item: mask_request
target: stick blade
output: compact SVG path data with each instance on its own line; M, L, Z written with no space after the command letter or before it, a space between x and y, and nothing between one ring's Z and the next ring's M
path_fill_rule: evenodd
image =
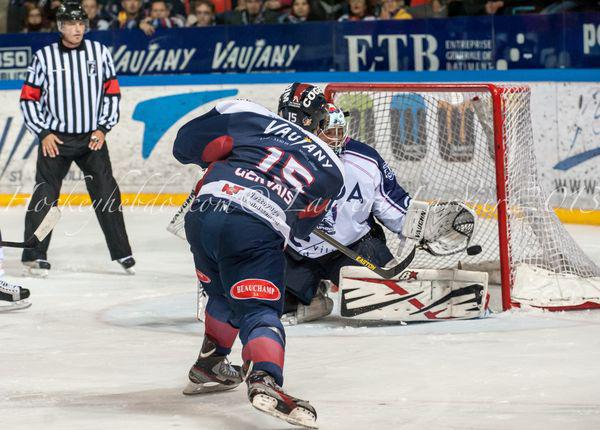
M34 235L40 242L43 241L54 228L60 219L61 215L60 210L56 207L52 207L34 233Z
M192 191L178 210L169 223L166 229L169 233L171 233L180 238L187 241L187 238L185 232L185 217L191 208L192 204L195 200L196 196L195 190Z
M385 279L391 279L403 272L412 262L415 256L417 250L417 246L414 246L411 252L397 265L389 269L384 269L383 272L385 273L377 273Z

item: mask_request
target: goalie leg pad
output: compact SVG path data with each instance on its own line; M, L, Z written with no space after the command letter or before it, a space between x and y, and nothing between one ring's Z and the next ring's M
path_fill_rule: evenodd
M383 279L364 267L347 266L342 269L340 279L340 313L342 317L367 320L396 321L410 322L417 321L432 321L454 319L469 319L483 317L487 303L488 273L459 270L435 270L407 269L392 280Z

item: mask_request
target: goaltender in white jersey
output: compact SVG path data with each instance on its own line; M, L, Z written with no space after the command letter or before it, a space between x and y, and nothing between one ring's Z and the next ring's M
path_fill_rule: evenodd
M384 266L395 258L387 247L382 225L402 239L409 239L434 256L450 255L467 250L475 227L475 213L462 202L424 202L413 199L397 181L394 173L375 149L347 136L347 124L344 113L332 104L328 104L329 118L319 137L338 153L344 164L345 195L336 201L318 227L338 242L378 266ZM487 286L487 278L455 270L431 270L411 271L410 285L403 289L395 288L395 294L408 288L413 292L390 298L389 288L381 285L380 280L365 268L353 269L363 281L352 283L352 298L347 300L349 306L357 309L346 309L345 295L341 293L341 315L366 319L373 317L391 320L423 320L478 317L483 313L483 299ZM326 294L326 280L340 286L340 272L344 266L360 266L357 261L350 258L315 234L311 234L306 240L292 239L286 251L286 292L283 321L292 324L306 322L331 314L333 302ZM407 308L397 304L413 298ZM376 302L377 295L383 296L383 302ZM428 305L434 308L435 312L428 312ZM435 281L436 289L432 291L432 281ZM416 313L409 306L417 306Z
M347 124L343 112L332 104L328 104L329 120L328 127L318 136L337 150L344 164L345 174L345 195L337 200L318 228L374 263L383 266L394 258L385 244L385 234L375 219L396 234L401 232L407 209L411 202L411 196L398 184L394 173L375 149L347 136ZM319 281L325 279L338 285L340 269L345 266L358 264L312 233L306 240L292 240L287 249L286 294L286 305L284 311L290 322L301 322L321 317L330 313L333 306L332 300L324 296ZM313 301L311 309L306 309Z

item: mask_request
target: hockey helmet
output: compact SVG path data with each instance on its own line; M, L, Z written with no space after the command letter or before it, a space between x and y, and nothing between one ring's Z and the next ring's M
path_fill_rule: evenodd
M79 2L66 0L67 1L60 5L56 13L56 20L60 29L61 24L66 21L80 21L84 22L87 29L89 26L89 22L87 14Z
M295 82L286 88L280 97L278 107L278 114L285 119L298 125L308 131L312 132L316 132L319 128L323 128L327 113L326 106L327 102L323 93L319 87L303 83Z
M329 145L335 153L339 155L345 146L348 135L348 123L346 119L346 113L332 103L326 103L326 109L327 113L324 125L321 132L319 133L319 137Z

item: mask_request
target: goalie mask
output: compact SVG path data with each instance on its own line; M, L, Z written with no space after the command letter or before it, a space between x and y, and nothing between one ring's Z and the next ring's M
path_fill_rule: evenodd
M330 146L333 151L338 155L340 154L345 146L348 136L348 126L345 113L339 108L331 103L327 103L326 108L328 114L324 126L319 134L319 137Z
M326 105L326 100L321 89L316 86L295 82L286 88L280 97L278 107L278 115L289 121L298 125L304 129L313 133L317 133L319 129L322 129L327 116Z

